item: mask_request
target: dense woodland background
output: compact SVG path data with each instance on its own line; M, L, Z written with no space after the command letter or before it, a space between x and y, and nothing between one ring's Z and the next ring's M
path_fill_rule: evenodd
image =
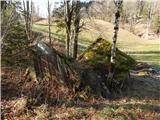
M149 1L145 0L137 0L133 1L121 0L77 1L72 0L68 1L64 0L56 2L49 0L45 3L48 14L47 18L41 16L42 13L34 0L26 1L28 0L17 1L11 0L9 1L1 1L1 87L2 91L1 96L2 100L1 107L1 119L10 119L23 120L30 119L42 120L51 119L91 119L95 120L100 119L109 120L113 119L120 120L156 120L160 119L160 100L160 12L160 0L154 0Z

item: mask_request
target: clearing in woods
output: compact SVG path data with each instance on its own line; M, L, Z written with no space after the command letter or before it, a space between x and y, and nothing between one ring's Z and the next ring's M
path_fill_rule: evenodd
M8 72L9 68L3 68L2 73L2 101L3 99L2 106L5 108L1 108L3 113L3 115L7 113L8 118L12 118L12 115L16 113L17 114L14 118L18 120L34 119L41 120L39 119L45 120L46 118L60 120L69 120L73 119L77 120L81 119L86 120L139 120L160 120L160 80L158 75L151 75L142 71L137 73L132 72L130 82L130 87L116 98L114 99L103 100L103 99L98 100L92 99L89 101L84 102L78 101L76 102L68 100L64 101L58 101L55 106L49 106L45 104L38 106L33 106L32 105L30 109L26 109L27 104L25 96L19 98L17 96L20 94L21 84L22 84L19 78L23 78L24 71L18 71L14 70L14 72L9 71ZM159 54L160 52L159 44L159 40L145 40L140 38L125 30L120 29L118 39L118 47L123 51L130 54L139 61L143 61L149 63L156 66L156 67L160 66L159 62L160 58ZM95 20L91 23L89 20L85 20L86 24L86 29L81 32L80 35L79 45L81 49L79 52L83 51L97 38L101 35L102 37L111 39L113 32L113 24L100 20ZM58 29L54 23L52 26L52 37L60 40L58 41L64 43L65 31L63 30L57 33ZM37 31L41 32L45 35L48 35L48 27L43 20L43 23L39 22L34 24L33 28ZM11 110L15 112L15 113L9 112L11 106L15 110Z
M153 40L146 40L139 37L126 30L122 29L120 29L118 35L118 39L117 44L118 48L125 52L129 54L134 58L139 61L143 62L143 61L155 66L159 68L160 68L160 40L157 39ZM113 32L114 32L113 29L114 25L111 23L101 20L94 19L92 20L84 19L86 20L82 20L85 22L85 29L81 32L80 33L79 41L80 51L84 51L94 40L100 36L101 36L110 40L112 40ZM56 26L56 24L53 24L51 28L52 36L52 37L60 39L59 40L59 41L64 43L65 34L65 30L60 30L62 31L56 32L59 30ZM33 28L37 31L41 32L45 35L48 35L48 29L47 22L44 22L44 19L42 22L40 21L34 24Z
M152 76L148 75L143 72L139 72L138 74L131 74L131 81L130 88L116 99L108 100L101 100L97 101L93 99L89 102L65 102L63 101L56 104L61 106L55 108L51 106L47 107L46 105L42 105L34 108L37 118L45 118L48 114L53 119L63 119L67 120L74 119L110 120L114 118L114 119L119 120L160 120L160 103L159 99L160 97L160 83L159 76ZM150 64L155 65L158 69L160 66L159 62L160 58L159 54L160 50L159 46L160 44L159 40L145 40L125 30L120 29L118 39L118 47L123 51L133 56L136 60L146 62ZM91 23L89 20L85 20L86 24L85 28L80 34L79 45L81 49L79 52L83 51L97 38L101 35L102 37L111 39L113 32L113 24L100 20L95 20ZM60 32L56 32L58 29L54 23L52 26L52 37L57 38L60 42L64 43L65 31L61 30ZM44 21L42 23L40 22L34 24L33 28L37 31L41 32L45 35L48 35L48 27ZM25 115L24 118L29 116Z

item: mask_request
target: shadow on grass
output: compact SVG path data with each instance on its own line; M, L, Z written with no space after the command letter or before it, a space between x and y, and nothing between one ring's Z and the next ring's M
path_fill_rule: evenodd
M60 34L51 32L51 36L54 38L61 40L59 41L64 41L65 35ZM39 31L39 29L41 33L42 32L46 34L48 34L48 31L46 30L34 28L34 29Z
M87 47L83 45L90 45L91 43L92 42L85 40L87 39L80 39L79 42L80 40L79 47L78 45L79 49L78 53L80 53L86 49ZM57 40L61 43L65 44L65 35L51 32L52 39L53 38ZM47 34L48 34L48 31L43 29L35 28L34 29L39 31L40 32Z

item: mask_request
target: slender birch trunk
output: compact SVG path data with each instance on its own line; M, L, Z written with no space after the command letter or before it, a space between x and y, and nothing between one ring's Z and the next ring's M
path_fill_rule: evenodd
M113 39L112 37L113 41L111 49L111 56L110 60L111 64L109 70L108 80L112 80L113 79L114 71L114 67L116 55L116 46L117 38L119 27L119 22L120 14L122 3L124 1L120 0L115 0L117 1L114 1L116 6L115 21L114 32Z

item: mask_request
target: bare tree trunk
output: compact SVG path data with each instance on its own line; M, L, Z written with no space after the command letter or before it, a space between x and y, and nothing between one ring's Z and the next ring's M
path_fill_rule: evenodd
M111 57L110 61L111 63L109 70L108 80L112 80L114 73L114 67L116 55L116 46L117 38L119 27L119 22L120 14L122 3L124 1L120 0L116 0L118 1L115 1L116 8L115 19L115 25L114 29L115 31L113 37L113 41L111 49Z
M66 56L68 56L69 58L70 54L70 45L71 31L71 27L72 13L72 9L70 5L70 1L66 0L64 0L65 10L64 14L65 18L66 32Z
M73 57L73 49L75 49L73 48L74 47L74 37L75 37L75 30L74 30L74 26L73 23L71 23L71 26L70 26L71 28L70 27L71 31L70 31L69 55L70 57ZM73 19L73 18L72 18ZM74 20L73 21L74 21Z
M30 9L29 1L27 0L26 3L26 7L25 5L25 1L23 0L23 4L25 15L24 14L25 22L25 26L26 34L29 42L31 39L31 33L30 35L31 31L31 22Z
M51 5L49 1L49 0L48 1L48 28L49 40L49 44L51 44L51 14L50 16L51 9L50 11L51 7Z
M26 20L27 26L27 30L29 37L29 41L30 39L30 19L29 21L30 17L29 19L30 15L30 10L29 1L27 0L26 3L27 9L26 10L27 14L26 12L27 15Z
M143 12L144 8L144 7L145 3L144 5L145 1L143 0L137 0L137 16L141 16Z
M69 58L69 56L75 58L76 60L78 48L78 38L80 26L80 1L78 0L77 1L73 0L72 1L64 0L65 10L64 14L65 18L66 32L66 54Z
M149 8L148 11L147 25L146 32L145 39L148 39L149 35L150 27L152 22L154 10L155 6L156 6L157 0L153 0L152 3L151 3Z
M115 30L113 38L113 42L111 52L111 63L115 64L113 63L115 63L116 51L116 46L117 38L119 27L119 21L121 8L122 2L122 0L118 0L120 1L115 2L117 9L116 13L115 14L115 25L114 30Z
M33 35L32 29L33 21L33 1L31 0L31 4L30 8L31 6L30 15L30 26L29 24L30 28L30 38L32 41L33 37L32 35Z
M80 24L79 26L80 22L80 1L78 0L76 2L74 14L75 14L74 25L74 35L73 42L74 40L73 44L74 42L73 47L73 56L72 56L75 60L77 58L78 48L78 39Z

